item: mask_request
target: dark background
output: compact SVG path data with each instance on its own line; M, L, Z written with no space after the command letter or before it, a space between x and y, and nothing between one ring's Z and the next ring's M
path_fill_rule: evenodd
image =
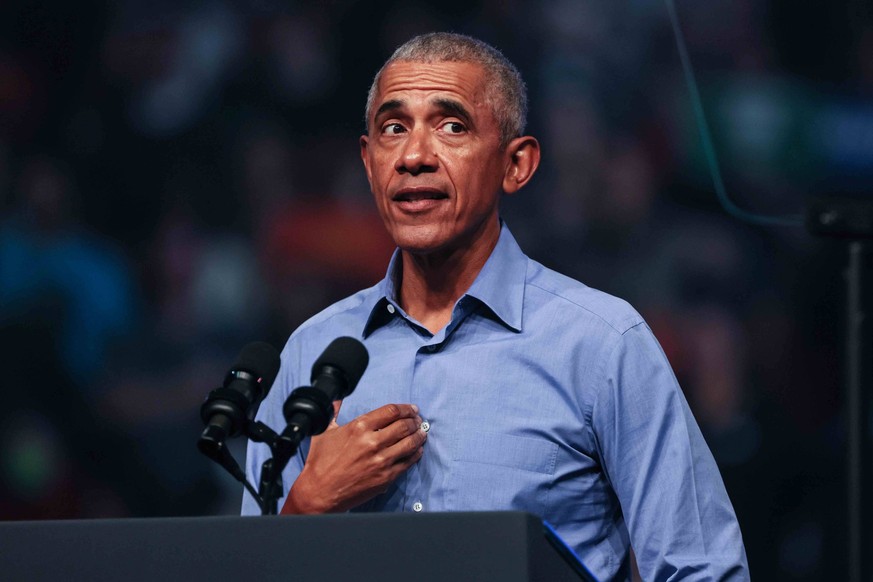
M499 47L521 70L530 88L530 131L541 140L545 161L530 187L505 202L503 214L527 254L549 266L633 302L661 340L717 460L741 523L755 579L808 580L845 578L845 432L841 392L842 274L846 253L842 243L815 239L801 227L756 227L732 217L719 207L705 160L665 3L653 0L402 2L157 1L79 2L5 0L0 6L0 288L0 519L233 514L239 510L240 486L196 452L199 404L248 341L265 339L280 348L294 327L328 304L381 278L392 248L372 207L357 151L366 93L373 75L392 49L419 31L450 30L475 35ZM800 215L809 196L836 193L873 195L873 23L869 3L772 0L682 0L676 3L730 197L744 209L767 215Z

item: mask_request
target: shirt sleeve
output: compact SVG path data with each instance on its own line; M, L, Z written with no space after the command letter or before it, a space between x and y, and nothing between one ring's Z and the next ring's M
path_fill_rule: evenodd
M592 409L592 427L604 470L619 500L628 528L642 578L648 581L685 580L749 580L748 566L739 526L716 464L693 417L665 355L647 325L642 322L621 334L603 366L603 379Z
M260 406L256 418L278 433L282 432L287 424L282 411L283 405L288 395L298 386L298 371L299 355L295 352L293 337L282 352L280 370L272 388ZM250 440L247 445L246 462L246 479L257 491L259 487L262 463L273 456L267 443L256 443ZM281 510L291 486L303 468L303 443L299 450L289 461L282 474L283 495L278 502L278 510ZM261 510L254 498L244 488L240 515L261 515Z

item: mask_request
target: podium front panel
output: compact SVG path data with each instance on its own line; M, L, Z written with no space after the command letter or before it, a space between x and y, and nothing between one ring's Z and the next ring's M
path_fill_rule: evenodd
M57 521L0 523L0 570L4 579L28 581L49 580L127 581L196 580L310 581L327 580L436 582L440 581L561 582L582 579L571 557L561 555L545 537L540 519L522 512L488 512L484 513L355 514L311 516L227 517Z

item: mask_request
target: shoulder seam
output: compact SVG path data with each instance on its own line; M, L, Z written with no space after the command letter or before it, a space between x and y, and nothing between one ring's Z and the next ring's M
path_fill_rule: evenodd
M634 321L621 329L615 325L598 313L583 305L555 291L543 287L528 280L527 284L573 305L589 313L602 321L620 335L624 335L628 331L641 324L646 323L638 314Z
M355 304L339 309L328 315L325 315L325 311L337 306L340 303L350 300L355 296L350 296L336 303L317 313L299 326L289 337L289 342L292 337L296 336L314 326L323 324L329 321L335 317L361 306L364 302L364 297L359 298Z

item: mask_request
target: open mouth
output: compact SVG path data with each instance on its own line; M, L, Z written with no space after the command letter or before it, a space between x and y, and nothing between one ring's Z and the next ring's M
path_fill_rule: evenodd
M440 200L449 198L446 193L436 190L408 190L399 192L392 197L395 202L416 202L426 200Z

